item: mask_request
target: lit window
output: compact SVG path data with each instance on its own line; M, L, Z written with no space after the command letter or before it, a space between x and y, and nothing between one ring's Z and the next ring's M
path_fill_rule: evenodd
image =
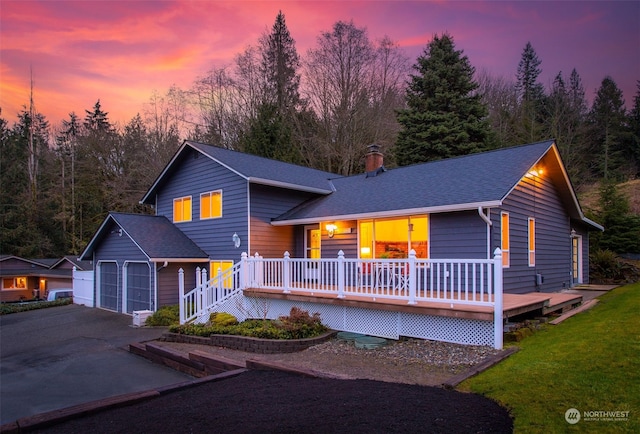
M233 276L231 273L231 269L233 268L234 264L233 260L217 260L215 261L210 261L209 279L217 278L219 272L222 276L222 287L226 289L233 289Z
M200 219L218 218L222 216L222 190L217 191L202 193L200 196Z
M417 258L428 258L428 216L414 216L414 217L367 221L360 221L359 226L359 250L361 258L380 258L384 259L407 258L409 252L413 249L416 253Z
M528 264L531 268L535 266L535 221L533 218L529 218L528 221Z
M191 204L192 200L191 196L174 199L173 206L174 204L173 213L173 222L183 222L192 220L192 215Z
M510 265L510 242L509 213L501 213L501 243L502 257L503 267L508 268Z
M4 278L2 282L4 290L5 289L26 289L27 285L27 278L25 277L16 277L14 278Z

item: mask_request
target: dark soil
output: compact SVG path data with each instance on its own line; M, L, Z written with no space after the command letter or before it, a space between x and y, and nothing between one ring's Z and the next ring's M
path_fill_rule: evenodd
M434 387L383 382L368 380L344 380L306 377L280 371L247 371L239 376L184 389L133 405L105 411L65 422L36 432L59 433L225 433L421 433L510 433L513 429L513 423L506 409L482 396Z

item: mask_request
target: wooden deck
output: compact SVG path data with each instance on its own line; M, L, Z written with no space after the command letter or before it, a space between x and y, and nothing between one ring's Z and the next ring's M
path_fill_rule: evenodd
M414 305L410 305L404 300L384 299L365 296L348 295L341 299L332 294L297 290L291 293L285 293L280 290L257 288L249 288L244 290L244 295L249 297L278 299L302 302L312 302L344 306L410 313L414 313L488 321L493 321L493 308L489 306L478 306L452 303L419 301ZM563 311L578 305L582 302L582 296L577 294L561 293L545 293L534 292L525 294L503 294L503 318L507 319L519 315L530 312L539 311L544 314L561 310Z

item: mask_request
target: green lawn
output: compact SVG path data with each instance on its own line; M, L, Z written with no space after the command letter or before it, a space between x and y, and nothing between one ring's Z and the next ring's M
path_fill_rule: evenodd
M462 383L459 389L487 395L509 408L515 420L515 433L610 432L629 432L640 433L640 282L615 289L600 298L600 302L593 308L572 317L556 326L548 326L518 343L520 351L494 367ZM626 421L584 420L584 411L629 411ZM565 412L571 408L579 410L582 420L572 425L565 420Z

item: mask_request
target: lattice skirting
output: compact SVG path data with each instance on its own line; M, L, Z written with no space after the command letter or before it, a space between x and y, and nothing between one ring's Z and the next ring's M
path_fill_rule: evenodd
M232 299L214 308L215 311L231 313L240 320L251 317L275 319L281 315L288 315L293 306L306 310L311 314L318 312L324 324L335 330L353 332L392 339L397 339L401 336L464 344L494 346L493 322L440 316L406 313L332 305L319 303L245 297L239 294L238 299Z

